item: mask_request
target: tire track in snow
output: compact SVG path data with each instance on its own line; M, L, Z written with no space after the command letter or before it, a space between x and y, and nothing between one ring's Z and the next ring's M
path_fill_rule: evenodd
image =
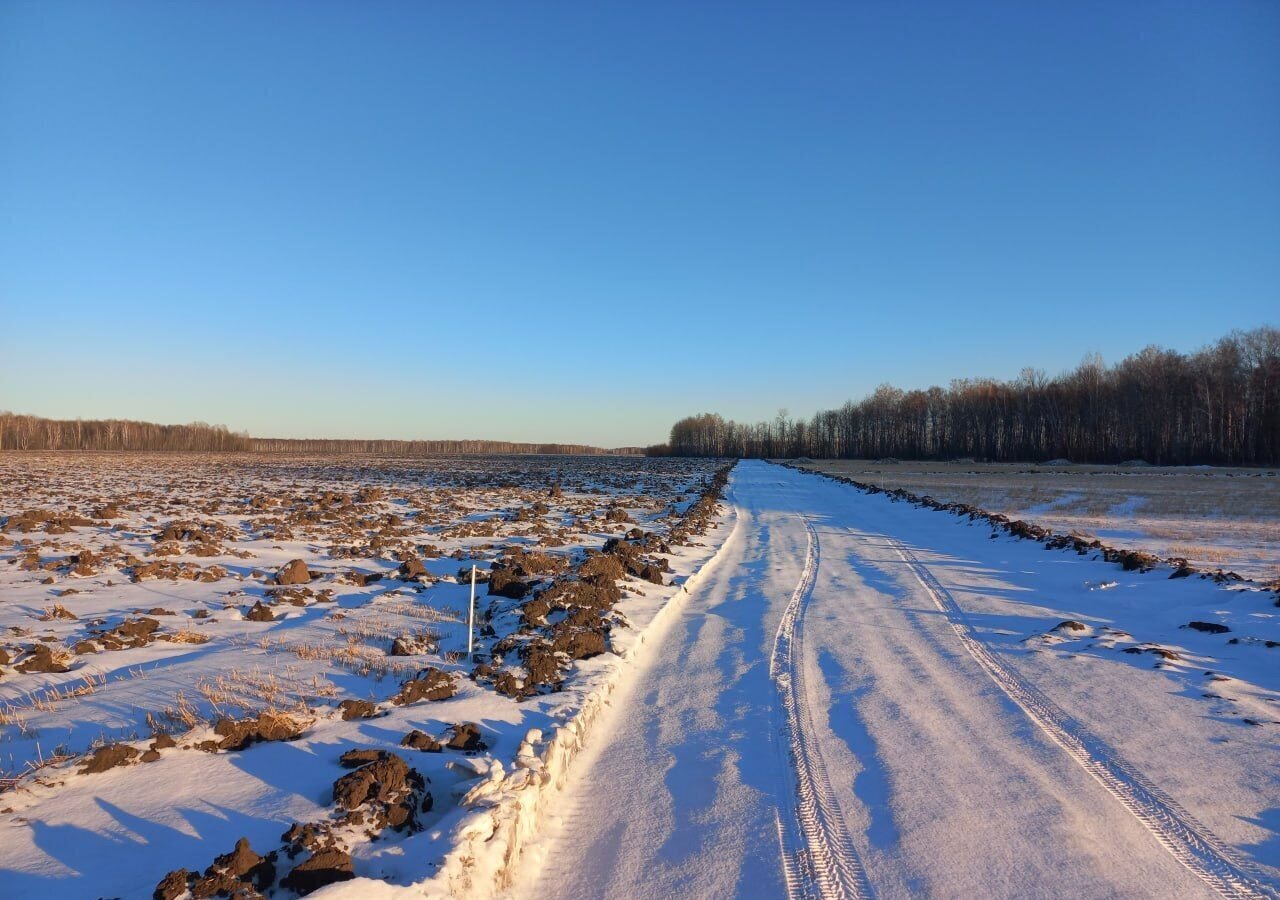
M1028 715L1031 720L1127 808L1175 858L1222 896L1232 898L1280 898L1280 889L1268 883L1258 869L1238 857L1213 833L1085 727L1009 668L976 634L953 596L912 552L898 540L885 536L947 619L965 648L1003 692Z
M816 531L806 517L807 552L801 578L781 616L770 660L770 675L779 693L783 709L793 787L787 823L778 814L778 827L784 877L791 900L870 900L874 895L835 799L814 728L811 706L806 691L802 653L804 612L811 596L820 559L820 545Z

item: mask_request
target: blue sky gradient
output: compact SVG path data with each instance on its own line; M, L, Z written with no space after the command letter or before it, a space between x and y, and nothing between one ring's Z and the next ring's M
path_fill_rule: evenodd
M676 417L709 409L746 420L835 406L886 381L913 388L967 376L1009 377L1028 364L1056 374L1095 350L1111 361L1152 342L1189 351L1228 331L1280 320L1280 3L1161 2L981 3L3 3L0 18L0 408L46 415L217 422L265 436L476 437L623 444L658 442Z

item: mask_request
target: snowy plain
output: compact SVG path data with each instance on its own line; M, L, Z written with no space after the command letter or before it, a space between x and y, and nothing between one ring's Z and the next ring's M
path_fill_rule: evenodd
M557 691L535 686L518 698L494 689L503 672L520 689L520 642L536 638L518 600L478 591L478 652L498 671L472 679L465 654L470 565L482 575L512 560L573 565L607 541L640 531L663 539L677 528L716 468L714 462L516 457L425 461L59 454L12 455L1 458L5 533L0 541L0 757L7 780L0 794L0 896L148 897L170 869L202 870L244 837L258 854L278 848L291 823L329 822L344 752L369 749L398 753L425 779L431 808L417 811L414 829L340 832L355 867L347 896L435 881L437 892L481 891L494 872L440 871L489 813L485 793L501 771L518 769L531 732L553 736L618 669L648 623L716 549L716 531L667 547L666 571L622 578L619 599L608 613L608 652L563 663ZM261 741L243 749L193 748L218 737L210 726L217 718L251 717L267 708L301 726L295 739ZM82 773L86 751L120 743L144 752L159 732L172 734L179 745L98 773ZM453 697L397 704L399 686L429 666L453 678ZM401 746L412 731L445 744L458 723L474 723L482 746L426 752ZM276 572L301 559L311 574L304 584L278 586ZM56 671L28 667L43 644ZM157 627L125 634L119 626L149 620ZM343 701L368 704L349 719L338 706ZM561 576L529 577L535 587ZM22 519L29 508L54 515ZM272 618L250 616L261 605ZM497 649L507 639L506 665Z
M1274 594L1250 584L1124 571L1116 564L991 532L990 526L779 466L745 460L736 467L709 533L671 551L663 585L627 578L607 653L571 663L560 691L515 700L463 677L453 698L398 706L387 699L422 664L463 675L467 587L456 578L472 561L489 568L512 551L540 549L574 558L633 527L666 534L707 481L714 463L622 461L349 465L292 464L273 469L154 460L121 468L9 458L5 514L30 505L89 513L116 502L120 520L8 535L0 553L8 661L0 670L0 757L17 773L57 747L77 753L104 741L132 741L142 750L153 717L182 693L203 717L182 743L206 736L211 712L247 713L268 703L307 721L300 737L228 753L164 749L154 761L84 775L72 759L27 774L0 798L0 895L145 897L175 865L199 870L243 836L264 853L291 823L326 819L343 752L378 747L407 756L436 800L418 832L351 841L356 880L322 887L313 897L846 897L1273 896L1280 881L1280 620ZM18 673L37 641L68 649L98 629L160 609L161 634L206 633L205 644L170 640L75 656L68 673ZM485 749L422 754L399 746L413 728L446 740L454 723L477 722ZM125 554L227 570L216 578L128 578ZM487 653L519 628L521 603L483 595ZM308 595L270 594L269 572L298 557L319 574ZM164 548L168 524L193 518L227 527L213 543L188 539ZM374 717L343 720L335 706L343 698L373 702ZM72 557L78 545L98 552L94 574L75 574ZM392 638L423 638L417 657L390 656ZM272 606L274 621L252 622L243 614L261 599ZM92 691L50 699L39 691L89 682ZM404 555L422 560L427 574L404 577ZM57 602L78 618L44 618ZM607 521L611 509L624 509L631 523Z

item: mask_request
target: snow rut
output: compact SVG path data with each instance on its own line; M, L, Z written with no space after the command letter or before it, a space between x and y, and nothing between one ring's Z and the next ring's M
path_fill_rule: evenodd
M770 661L770 675L778 690L785 715L784 733L788 742L793 791L786 823L779 814L777 824L783 859L783 870L789 896L794 900L816 898L836 900L869 900L874 896L833 793L813 725L811 705L806 693L802 650L804 612L812 592L820 557L820 544L813 525L806 518L807 550L802 576L785 609L777 631Z
M986 644L976 637L959 605L915 554L898 541L886 537L948 620L966 650L1010 699L1133 814L1175 858L1225 898L1280 898L1280 889L1266 882L1260 872L1248 862L1239 859L1219 838L1081 724L1006 666Z

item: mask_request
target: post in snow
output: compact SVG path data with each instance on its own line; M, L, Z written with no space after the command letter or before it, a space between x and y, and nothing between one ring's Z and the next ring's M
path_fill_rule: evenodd
M469 661L472 657L473 651L473 639L474 619L476 576L476 567L474 562L471 568L470 595L470 599L468 621L468 648L467 652Z

